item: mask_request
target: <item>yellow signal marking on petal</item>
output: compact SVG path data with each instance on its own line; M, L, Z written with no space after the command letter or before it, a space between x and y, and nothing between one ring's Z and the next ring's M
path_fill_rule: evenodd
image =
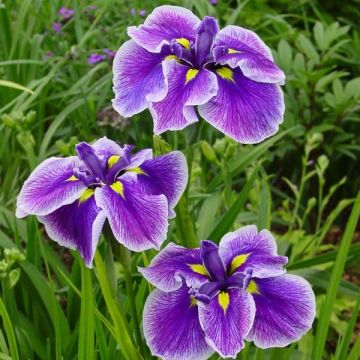
M256 281L251 280L248 285L246 290L250 293L253 294L260 294L260 292L256 283L254 282Z
M139 167L133 167L135 168L131 168L126 171L132 172L135 172L137 174L148 175Z
M109 157L107 163L108 163L108 167L110 168L116 164L120 158L120 156L118 155L113 155Z
M165 57L165 60L174 60L179 61L178 57L174 55L169 55Z
M190 50L190 41L188 39L184 38L178 38L175 40L185 48L185 49Z
M206 270L204 266L201 264L188 264L192 271L194 271L196 273L206 276L208 275Z
M196 306L197 305L197 301L195 297L191 297L190 300L190 307Z
M233 54L240 53L240 51L233 49L229 48L228 50L228 54Z
M223 67L216 69L216 71L219 75L219 76L226 80L233 82L234 82L233 76L233 72L230 68L226 67Z
M250 253L246 254L242 254L235 257L232 261L230 265L230 269L229 270L230 274L231 274L242 265L245 263L248 258L250 254Z
M90 188L87 188L81 195L79 199L79 203L82 203L86 201L94 195L95 190Z
M119 181L116 182L111 185L110 186L112 190L120 195L124 198L124 191L123 184Z
M218 295L218 301L225 314L228 308L230 303L230 299L229 294L228 292L220 292Z
M200 70L194 69L189 69L186 74L186 80L185 84L186 84L192 80L196 77L199 71Z
M73 175L66 180L67 181L75 181L80 180L75 176Z

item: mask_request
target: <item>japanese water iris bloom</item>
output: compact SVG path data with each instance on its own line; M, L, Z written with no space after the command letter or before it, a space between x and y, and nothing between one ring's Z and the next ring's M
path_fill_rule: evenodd
M35 169L24 184L17 200L17 217L23 217L30 214L36 215L44 225L49 237L64 246L78 250L87 265L91 267L94 254L104 222L107 219L116 240L130 250L139 251L159 247L166 238L168 226L168 219L175 216L173 209L185 189L188 177L186 160L182 153L176 151L154 158L151 149L142 150L134 154L131 153L132 146L126 145L122 147L107 138L101 138L92 145L81 143L76 146L77 156L62 158L53 157L46 160Z
M145 305L143 319L144 333L149 347L153 354L164 359L175 360L206 359L215 351L222 357L235 357L244 346L244 340L251 341L260 348L283 347L301 338L311 327L315 314L315 298L309 283L299 276L285 274L283 267L287 262L287 258L277 255L276 243L270 232L266 230L258 232L256 226L246 226L224 236L221 240L219 246L210 241L202 241L200 249L187 249L171 243L154 258L149 267L140 269L145 278L157 288L150 294Z
M113 64L115 97L113 101L114 108L125 118L149 108L154 120L154 133L159 134L168 130L179 130L198 121L196 107L201 117L223 133L241 143L257 143L277 132L279 124L283 121L284 105L283 94L280 87L285 81L285 74L274 63L270 50L254 32L237 26L228 26L219 31L217 20L212 17L206 17L201 21L189 10L174 6L162 6L155 9L139 27L128 27L128 33L131 39L123 44L118 51Z

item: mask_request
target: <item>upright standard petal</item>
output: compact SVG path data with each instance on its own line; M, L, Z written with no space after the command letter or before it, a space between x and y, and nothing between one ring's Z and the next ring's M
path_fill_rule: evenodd
M221 30L217 35L215 40L213 53L215 62L224 65L228 65L233 68L239 66L245 76L250 79L258 82L271 83L278 83L283 85L285 81L285 73L273 62L273 58L270 50L260 38L257 34L249 30L236 26L230 25Z
M195 41L196 31L200 24L200 20L191 11L181 7L164 5L156 8L153 11L147 18L144 23L138 27L133 26L128 28L128 35L141 46L151 52L160 52L164 44L170 44L172 40L178 39L188 41Z
M146 279L148 281L156 287L163 291L167 292L176 290L182 287L184 279L188 286L197 287L208 281L207 273L202 263L199 249L187 249L174 243L170 243L156 256L152 260L150 265L146 268L139 268L139 270Z
M255 312L255 307L253 299L246 291L239 289L229 289L226 291L221 292L211 300L209 304L204 304L199 301L199 318L201 326L205 333L207 343L223 357L231 357L235 358L238 353L244 346L244 339L251 329L254 320Z
M189 289L186 285L181 288L172 292L163 292L157 289L150 294L144 306L143 319L144 336L153 355L159 357L164 360L204 360L210 357L213 351L206 343L204 333L201 328L198 317L198 308L195 301L188 293Z
M126 118L142 111L148 107L148 101L160 101L166 94L167 89L165 84L162 66L162 62L166 54L160 53L151 53L136 44L133 40L129 40L122 45L116 55L113 64L113 90L115 94L113 101L113 105L114 109Z
M219 252L229 273L242 272L251 268L253 276L260 277L264 277L280 275L284 273L284 266L287 262L287 257L277 255L277 247L276 242L271 233L267 230L258 231L256 225L251 225L242 227L235 231L227 234L221 239L219 246Z
M271 278L261 279L253 278L249 285L248 289L253 295L256 307L256 314L253 326L247 338L250 341L254 341L255 345L261 348L280 347L284 347L299 340L311 327L315 317L316 309L315 297L309 282L298 276L288 274Z
M45 215L50 213L64 205L70 204L80 197L81 193L87 188L83 183L73 176L73 169L82 165L76 157L60 158L52 157L41 163L31 174L24 184L17 199L17 216L22 217L27 214L41 215Z
M102 156L107 159L111 156L116 155L123 155L123 149L119 144L114 141L107 138L108 137L103 137L99 139L92 145L92 146L97 154L100 156Z
M92 267L92 263L93 259L104 222L106 218L104 214L96 205L94 198L94 189L86 189L80 199L71 204L63 206L48 215L38 217L40 222L45 225L45 229L51 239L57 242L59 245L78 250L88 267Z
M138 181L141 185L146 193L157 195L164 194L168 200L169 212L169 218L176 216L173 210L179 200L185 189L188 181L188 169L185 157L180 151L174 151L167 154L146 161L142 163L138 172Z
M179 63L175 60L166 60L163 64L166 84L168 88L165 98L158 102L154 102L150 103L149 108L154 120L154 131L156 135L168 130L178 130L182 129L190 124L198 121L194 106L206 103L217 94L218 88L216 77L213 73L206 69L193 69Z
M95 189L95 199L97 204L104 212L109 220L110 226L115 237L118 241L132 251L141 251L153 248L159 249L161 245L166 238L168 226L168 205L165 195L149 195L142 192L138 185L126 173L120 179L110 186L107 185L102 188Z
M257 143L276 133L280 124L283 120L283 116L285 108L284 103L284 97L279 85L275 84L259 83L246 78L239 69L232 69L228 67L221 67L215 70L219 87L217 95L204 105L199 106L199 112L201 116L213 126L226 135L241 143L248 144Z

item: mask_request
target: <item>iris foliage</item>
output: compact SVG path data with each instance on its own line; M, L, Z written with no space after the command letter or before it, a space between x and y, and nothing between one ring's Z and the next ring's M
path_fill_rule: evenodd
M18 220L15 216L15 204L21 185L35 167L50 156L74 156L74 144L84 141L91 142L104 136L125 144L136 144L136 150L152 147L156 156L184 148L189 166L189 185L175 209L177 216L171 220L166 243L173 242L186 247L197 247L200 239L210 239L216 243L228 232L248 224L257 224L259 229L270 229L276 238L279 254L288 256L287 273L303 276L311 283L316 296L317 312L313 328L300 341L285 348L261 350L248 343L237 359L358 359L360 352L360 342L357 318L360 307L360 268L357 260L360 254L357 226L360 213L359 176L360 32L358 20L360 12L354 2L291 1L262 1L219 0L215 7L208 0L131 1L122 0L88 1L1 0L0 5L0 342L0 359L151 359L142 331L142 313L146 299L153 288L139 273L137 267L148 266L156 254L155 250L131 254L110 246L104 239L111 229L105 227L94 258L93 270L87 269L79 255L58 246L48 238L42 225L33 217ZM221 26L236 25L252 29L270 46L276 63L287 74L284 89L286 110L284 121L277 134L257 145L241 145L226 137L208 124L153 136L153 120L147 110L128 119L120 116L112 110L110 101L113 97L111 62L115 51L127 40L126 27L144 22L144 14L165 3L187 7L201 18L208 15L217 17ZM75 10L58 12L61 7Z

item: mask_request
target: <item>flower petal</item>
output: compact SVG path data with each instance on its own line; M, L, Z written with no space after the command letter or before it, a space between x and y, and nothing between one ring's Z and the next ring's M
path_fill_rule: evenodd
M168 130L180 130L192 123L197 122L198 118L194 109L194 105L204 104L217 94L218 87L215 75L206 69L197 70L184 65L180 64L175 60L166 60L163 64L165 79L168 89L166 96L160 102L153 102L149 104L149 108L154 120L154 133L159 134Z
M203 267L199 249L187 249L170 242L157 256L152 259L150 266L146 268L139 268L139 270L147 280L156 287L163 291L173 291L179 289L183 284L183 280L185 280L188 286L197 287L208 281L205 268Z
M187 163L184 155L179 151L174 151L167 154L145 161L140 167L141 171L138 175L138 180L145 192L154 195L164 194L168 200L169 212L169 217L174 217L175 213L173 209L179 200L185 189L188 181L188 172Z
M244 346L244 338L250 330L254 321L255 311L255 307L254 302L250 295L246 291L239 289L230 289L225 292L221 292L211 300L209 304L199 303L199 318L201 326L205 333L207 343L223 357L231 357L235 358L238 353Z
M201 116L213 126L226 135L241 143L248 144L261 142L266 138L275 134L278 130L279 125L283 120L283 116L285 107L283 94L279 85L255 82L245 77L239 69L231 69L227 67L223 67L215 70L217 76L219 89L217 95L205 104L199 106L199 112Z
M283 267L287 262L287 257L277 255L277 247L276 242L271 233L267 230L258 231L255 225L241 227L237 231L226 234L221 240L219 246L219 252L229 273L240 272L245 272L245 270L251 268L253 277L270 277L283 274L285 271Z
M111 156L115 155L119 155L122 156L124 151L122 147L117 143L115 141L111 140L106 137L101 137L103 138L98 139L92 146L97 154L100 156L102 156L107 159Z
M116 182L110 186L107 185L102 188L97 188L95 192L95 199L98 206L103 209L108 219L115 238L122 244L132 251L141 251L153 248L159 249L164 240L166 239L168 226L168 205L165 195L148 195L141 191L138 185L130 177L125 174Z
M270 50L260 38L257 34L249 30L236 26L230 25L221 30L216 36L213 53L215 61L223 65L228 65L233 68L239 66L245 76L250 79L258 82L271 83L278 83L283 85L285 81L285 75L281 69L273 62L273 58Z
M204 360L210 357L213 351L205 342L205 338L198 319L198 308L189 295L187 285L173 292L163 292L157 289L150 294L145 304L143 315L143 321L144 335L152 354L159 357L164 360Z
M149 160L153 158L153 153L152 149L144 149L131 156L131 160L129 166L126 168L129 169L134 168L140 166L144 161Z
M260 348L279 347L285 347L291 343L299 340L311 327L314 320L316 307L314 294L310 285L307 281L298 276L286 274L278 277L262 279L253 279L256 285L257 290L253 295L256 307L256 314L253 326L246 340L254 341L255 345Z
M87 195L77 200L71 204L63 206L48 215L38 217L40 222L45 225L45 229L51 239L55 241L60 245L69 248L78 250L85 262L87 266L91 268L93 259L104 222L106 218L104 214L96 205L92 190L86 189Z
M115 97L113 100L113 106L115 110L124 117L128 117L140 112L147 108L148 101L160 101L166 94L167 89L165 84L162 66L162 62L166 54L151 53L139 46L132 40L126 42L121 46L116 55L113 64L113 71L114 75L113 80Z
M152 13L148 16L143 25L137 27L133 26L128 28L128 35L141 46L151 52L160 52L164 44L170 44L173 39L184 39L195 42L196 31L200 24L200 19L195 16L191 11L181 7L164 5L155 8Z
M87 188L79 179L72 178L74 168L81 166L81 162L76 157L60 158L52 157L41 163L31 174L24 184L17 199L17 211L16 216L21 217L26 214L45 215L50 213L64 205L70 204L80 197L81 193Z

